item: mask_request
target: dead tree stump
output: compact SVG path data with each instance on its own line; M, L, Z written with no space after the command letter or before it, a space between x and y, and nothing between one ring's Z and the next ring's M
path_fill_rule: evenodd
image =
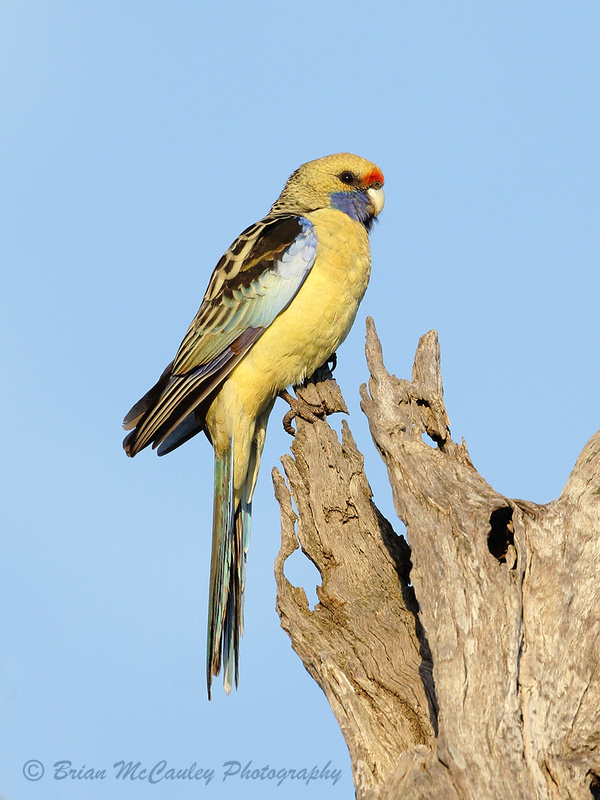
M387 373L372 319L367 322L367 354L370 382L361 388L362 404L376 446L387 467L396 510L406 529L409 546L375 507L361 457L345 421L341 440L324 419L308 422L299 417L290 455L282 457L285 476L273 470L275 492L281 508L282 546L275 565L278 613L299 657L326 694L349 748L358 800L430 800L555 800L600 798L600 431L587 443L559 499L544 506L504 497L487 484L472 465L465 443L452 442L444 405L437 334L433 331L420 338L410 383ZM284 561L299 545L320 572L319 603L310 611L304 591L291 585L284 575ZM325 381L297 390L308 403L322 403L328 412L346 409L335 381Z

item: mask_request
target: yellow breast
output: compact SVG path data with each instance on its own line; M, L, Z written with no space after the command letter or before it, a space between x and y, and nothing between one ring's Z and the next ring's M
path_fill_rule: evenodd
M227 379L229 399L235 394L249 417L255 416L284 387L298 384L311 375L339 346L349 332L368 283L370 270L370 253L368 235L363 225L353 220L343 212L331 209L323 209L307 215L313 224L318 243L315 262L305 282L287 309L278 316Z

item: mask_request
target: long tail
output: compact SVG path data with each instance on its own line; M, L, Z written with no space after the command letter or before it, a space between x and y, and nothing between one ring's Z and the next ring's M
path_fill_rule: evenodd
M237 688L239 673L239 642L243 629L243 598L251 522L251 501L245 491L236 507L233 484L234 458L233 440L230 440L228 449L223 457L215 456L215 485L209 599L207 647L207 691L210 700L212 678L220 673L222 664L224 668L224 690L229 694L234 680Z

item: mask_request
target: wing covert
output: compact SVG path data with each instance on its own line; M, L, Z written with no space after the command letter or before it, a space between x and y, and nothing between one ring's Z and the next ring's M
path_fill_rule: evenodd
M291 302L309 273L316 257L317 241L311 222L303 217L291 215L278 215L264 219L247 229L233 244L217 264L199 310L184 338L172 365L168 381L165 373L156 388L160 387L160 396L133 423L131 411L126 418L129 427L137 423L124 442L125 451L132 456L151 443L156 447L196 408L217 388L269 325Z
M311 223L303 217L285 216L266 219L248 229L230 248L217 265L199 311L190 326L174 360L173 374L181 374L208 363L226 349L248 327L265 329L289 304L302 284L315 261L317 241ZM247 245L240 247L239 242L245 240Z

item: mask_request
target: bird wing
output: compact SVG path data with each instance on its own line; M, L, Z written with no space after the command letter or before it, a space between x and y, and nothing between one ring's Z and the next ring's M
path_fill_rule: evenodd
M204 400L217 388L275 318L289 305L309 273L316 256L317 241L311 222L304 217L284 214L266 218L244 231L220 260L214 271L200 308L182 342L175 358L152 389L130 410L122 424L128 430L134 428L124 441L126 452L132 456L152 442L155 448Z

